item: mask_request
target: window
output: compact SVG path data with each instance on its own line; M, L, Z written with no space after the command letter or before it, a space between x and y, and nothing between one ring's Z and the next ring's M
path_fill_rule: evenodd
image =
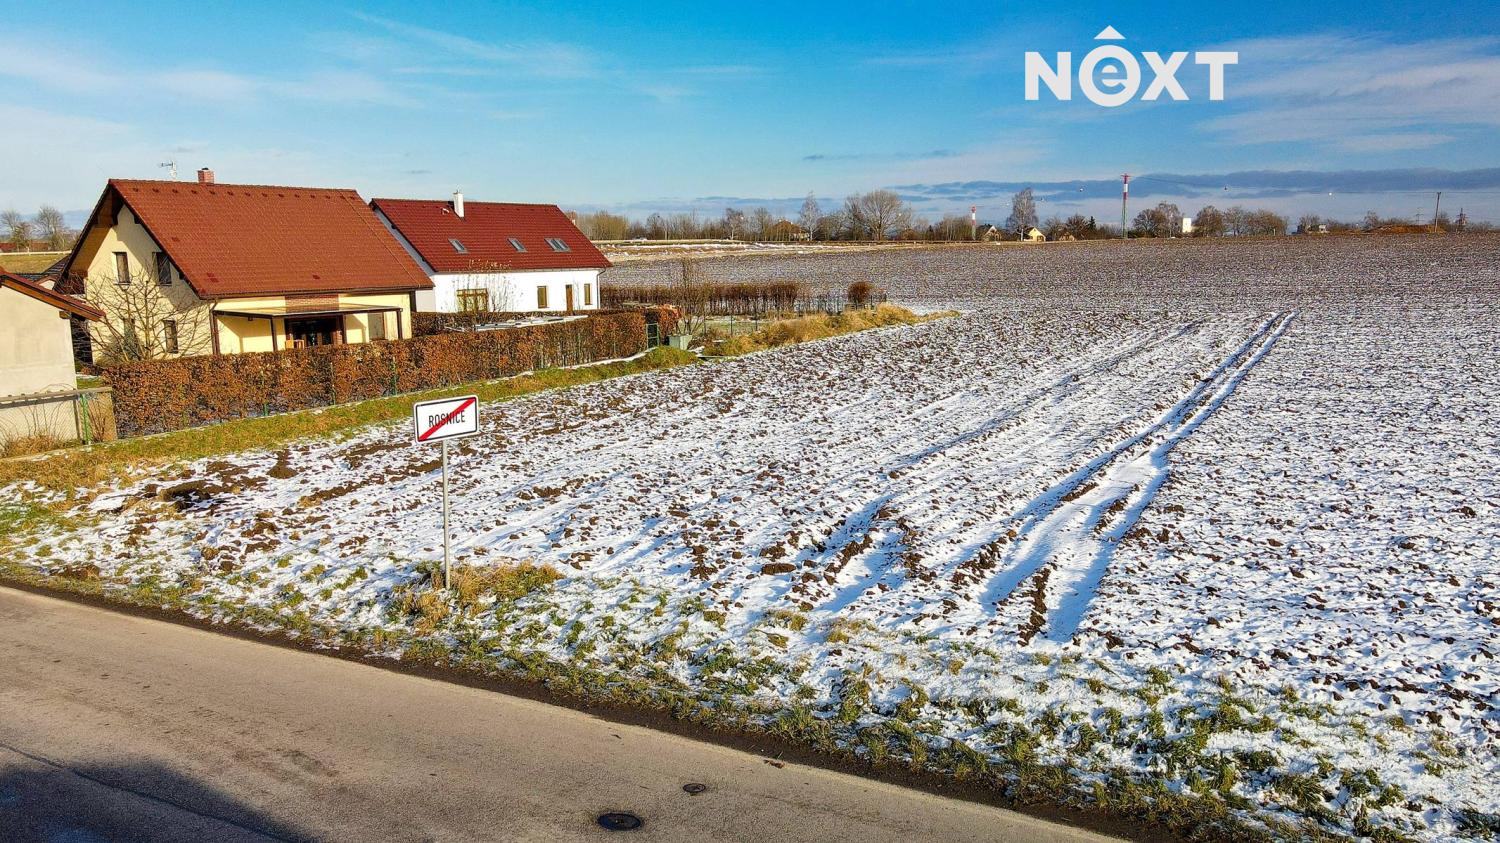
M537 310L545 310L548 306L548 288L545 286L539 286L537 289Z
M488 290L480 289L462 289L456 291L458 312L475 313L485 312L488 308Z
M166 353L173 354L179 353L178 329L178 324L176 320L168 320L162 322L164 349Z
M154 261L157 281L160 286L169 286L172 282L171 264L165 252L158 251L154 253Z
M450 238L449 241L452 246L458 253L462 254L467 253L467 249L462 242L455 238Z
M115 252L115 267L117 283L121 285L128 285L130 282L130 270L128 253L124 252Z
M583 302L585 306L591 306L593 303L592 288L591 284L587 283L583 285Z
M510 243L517 252L527 252L526 248L518 238L514 237L509 237L508 239Z
M387 339L386 326L387 314L384 312L374 312L367 315L368 331L368 341Z
M554 251L561 252L570 252L570 247L564 241L558 238L546 238L546 242Z

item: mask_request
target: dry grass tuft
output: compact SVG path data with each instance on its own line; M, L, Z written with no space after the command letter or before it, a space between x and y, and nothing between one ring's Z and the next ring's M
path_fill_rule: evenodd
M460 565L451 570L451 585L459 607L467 611L474 611L483 597L489 595L502 602L515 600L540 590L563 578L562 574L549 566L523 562L490 566Z
M874 309L850 310L834 315L821 314L809 315L777 322L753 334L730 338L718 344L711 352L728 356L740 355L777 347L843 335L869 329L899 325L911 325L955 315L952 311L921 315L916 314L908 309L883 302Z
M61 447L66 443L62 440L46 434L31 435L21 436L0 440L0 458L12 457L40 453Z

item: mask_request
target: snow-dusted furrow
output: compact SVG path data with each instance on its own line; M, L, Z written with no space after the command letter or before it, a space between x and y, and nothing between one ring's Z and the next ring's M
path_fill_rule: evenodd
M1115 502L1142 482L1131 455L1190 432L1199 411L1212 412L1224 398L1219 389L1231 389L1274 343L1291 315L1280 315L1264 320L1172 406L1132 433L1023 503L1018 509L1000 514L981 529L982 540L948 560L924 560L931 574L918 580L897 569L865 592L863 599L868 609L899 625L916 619L923 625L940 625L946 628L974 630L981 625L993 630L995 609L1043 566L1079 567L1065 561L1085 553L1094 568L1094 528ZM960 568L986 549L1002 549L999 561L988 560L989 577L968 576ZM934 588L935 584L952 580L957 586L951 589ZM1049 597L1049 606L1055 606L1056 597Z

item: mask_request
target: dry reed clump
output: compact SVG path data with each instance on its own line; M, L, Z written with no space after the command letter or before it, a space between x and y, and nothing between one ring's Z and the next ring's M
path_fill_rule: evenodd
M515 600L542 589L564 576L549 566L524 561L518 563L487 566L459 565L452 570L450 580L458 605L466 610L473 610L485 595L493 595L497 601L505 602Z
M491 565L455 565L450 572L450 592L440 589L440 566L431 565L423 569L425 580L399 586L392 590L388 611L392 620L411 619L415 633L422 635L431 634L443 626L455 612L472 615L480 610L485 597L490 596L499 602L510 602L542 589L564 576L553 568L528 562Z
M896 325L909 325L953 315L950 311L922 316L900 306L883 303L872 309L850 310L835 315L815 314L780 321L752 334L726 339L711 350L719 355L733 356L871 329Z
M47 434L31 434L0 440L0 458L5 458L40 453L61 447L66 443L62 440Z

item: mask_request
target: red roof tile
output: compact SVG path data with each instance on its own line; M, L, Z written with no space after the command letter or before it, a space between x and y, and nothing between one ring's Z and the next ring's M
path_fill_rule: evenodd
M391 291L431 288L431 281L354 190L112 179L100 204L101 211L106 210L113 190L136 215L199 295L205 298L283 294Z
M518 270L605 269L612 264L556 205L464 201L464 217L455 215L452 202L440 200L373 199L370 206L383 213L436 273ZM549 237L559 239L568 246L568 251L556 251L546 242ZM518 239L526 251L518 251L509 238ZM449 240L458 240L466 251L460 252Z

